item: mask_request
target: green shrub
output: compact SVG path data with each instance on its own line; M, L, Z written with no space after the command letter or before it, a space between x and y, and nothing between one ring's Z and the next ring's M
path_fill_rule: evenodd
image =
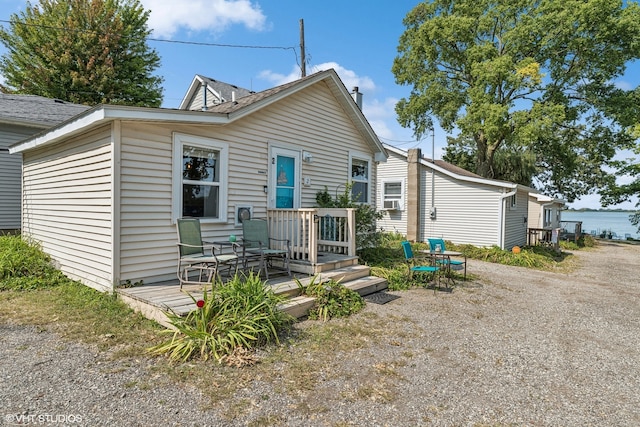
M366 305L363 298L356 292L348 288L333 279L326 282L316 282L318 276L315 276L307 286L303 286L297 278L296 282L302 294L315 298L315 303L309 312L309 318L313 320L318 319L324 321L334 318L345 317L358 312Z
M358 251L364 248L378 247L382 233L376 229L376 222L383 218L384 212L376 211L376 208L366 203L359 203L353 199L352 190L353 185L350 183L346 183L342 194L337 194L334 200L329 193L327 187L322 191L316 192L316 202L318 207L327 208L355 208L356 246Z
M37 244L27 242L20 236L0 236L0 291L7 290L32 290L42 288L54 287L69 281L61 272L55 269L51 262L49 255L45 254Z
M252 273L248 276L236 275L230 282L214 284L211 290L205 290L202 300L197 300L190 295L197 307L185 317L170 312L169 319L175 330L169 329L163 332L173 335L171 339L151 348L150 351L157 354L166 354L173 362L184 362L197 356L206 361L212 357L219 362L238 349L249 349L272 341L279 342L278 334L293 323L293 317L277 309L277 305L283 301L283 297L277 296L258 276Z

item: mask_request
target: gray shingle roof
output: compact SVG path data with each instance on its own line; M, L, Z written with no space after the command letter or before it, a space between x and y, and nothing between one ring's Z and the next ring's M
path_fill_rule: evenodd
M436 159L435 164L443 169L447 170L451 172L460 176L464 176L478 178L484 178L479 175L462 168L456 165L454 165L443 160Z
M232 93L235 92L236 99L255 93L247 89L243 88L227 83L216 80L202 75L197 75L204 82L206 82L207 86L220 94L225 102L232 100Z
M208 111L217 113L228 114L236 111L248 106L261 100L277 94L293 86L295 86L308 79L313 77L323 72L319 72L288 83L256 93L252 92L243 97L239 97L236 94L236 102L226 102L209 108Z
M90 108L89 106L71 103L64 101L33 95L21 95L0 93L0 123L14 123L39 127L49 127L62 122Z

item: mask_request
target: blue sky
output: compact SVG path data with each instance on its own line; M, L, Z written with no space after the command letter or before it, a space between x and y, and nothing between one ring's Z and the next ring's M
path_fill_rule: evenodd
M401 21L419 0L372 1L368 0L330 0L316 1L293 0L140 0L151 13L148 24L154 31L153 38L224 45L285 47L284 49L244 48L208 46L150 41L149 45L159 52L163 63L156 73L164 78L164 107L177 108L196 73L256 91L260 91L300 77L299 20L304 19L307 74L334 67L348 89L358 86L363 94L363 112L382 141L403 149L419 147L427 157L432 157L432 136L416 142L411 130L402 128L396 121L394 105L401 98L409 95L410 88L396 85L391 69L399 38L404 29ZM12 14L25 10L26 0L0 0L0 20L7 21ZM435 139L435 157L440 159L447 135L436 126ZM599 207L598 196L592 194L573 204L573 207ZM621 79L618 84L625 87L634 87L638 83L630 79ZM627 75L638 75L640 67L634 66ZM619 206L633 208L632 202ZM0 45L0 55L7 51Z

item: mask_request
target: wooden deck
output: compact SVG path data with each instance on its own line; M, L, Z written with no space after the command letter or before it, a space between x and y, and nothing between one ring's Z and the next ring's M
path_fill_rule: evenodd
M170 328L166 314L172 312L181 315L185 315L196 308L194 300L201 298L203 294L203 288L196 285L184 286L181 290L177 278L175 281L146 284L138 287L118 288L116 292L121 300L146 317ZM333 264L337 267L318 273L318 280L324 281L334 279L364 296L387 288L387 280L369 276L369 267L355 264L342 266L343 260L338 260ZM267 283L278 294L286 294L290 297L280 308L298 318L306 316L313 303L313 298L299 296L298 286L294 280L285 275L272 277ZM292 274L304 285L309 283L314 276L300 272Z

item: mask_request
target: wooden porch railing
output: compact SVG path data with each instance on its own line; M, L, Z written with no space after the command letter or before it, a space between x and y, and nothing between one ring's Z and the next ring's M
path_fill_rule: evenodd
M355 209L349 208L344 209L338 208L327 209L323 208L305 208L301 209L289 209L267 210L267 218L271 237L290 240L291 246L291 259L308 261L313 265L317 264L319 252L339 254L351 256L355 256L356 252Z
M559 247L559 240L558 229L555 230L556 235L554 239L554 230L549 228L528 228L527 246L548 246L552 247L557 251Z

